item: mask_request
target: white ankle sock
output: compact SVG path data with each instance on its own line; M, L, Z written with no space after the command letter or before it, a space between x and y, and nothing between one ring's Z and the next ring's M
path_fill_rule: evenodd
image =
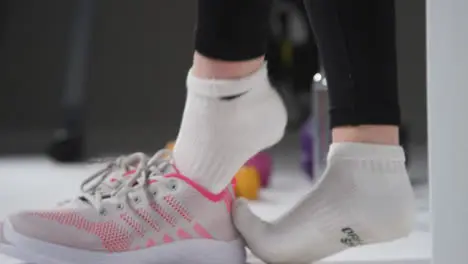
M185 175L193 179L216 194L228 185L237 171L247 160L258 152L277 143L283 136L287 118L286 110L281 99L278 94L270 85L267 75L266 67L263 67L256 72L246 78L227 80L201 79L189 74L187 80L187 98L181 125L174 149L174 156L177 167ZM229 99L221 100L225 97L235 97Z
M272 223L266 223L251 213L245 200L238 200L234 212L234 221L253 253L268 263L307 263L314 262L350 247L392 240L406 235L410 232L413 222L414 211L412 190L404 163L404 153L401 147L356 143L336 143L331 145L328 160L328 166L318 186L284 216Z

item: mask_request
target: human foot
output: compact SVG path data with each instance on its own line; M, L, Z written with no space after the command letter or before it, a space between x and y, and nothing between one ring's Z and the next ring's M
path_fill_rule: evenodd
M243 236L252 252L267 263L310 263L352 247L394 240L408 235L412 227L414 215L414 197L405 166L404 152L401 147L356 143L338 143L331 146L328 159L328 166L316 188L284 216L272 223L266 223L253 214L244 200L236 201L233 217L237 228Z
M233 176L244 163L258 152L275 144L283 137L287 120L286 109L279 95L269 82L266 67L262 67L247 77L231 79L205 79L196 77L191 71L187 78L187 99L180 128L174 149L174 157L180 171L206 188L216 193L221 191L231 181Z
M150 174L147 168L139 166L129 181L107 198L97 193L93 196L84 196L67 207L45 211L34 211L22 212L8 217L3 228L5 239L17 249L35 257L39 263L49 261L58 261L70 264L85 264L106 263L119 264L136 263L169 264L173 263L216 264L220 263L235 264L243 264L245 260L244 247L233 226L230 215L233 192L230 186L218 194L213 194L181 174L174 168L174 172L161 176L161 172L153 169ZM157 155L149 163L159 162L163 155Z

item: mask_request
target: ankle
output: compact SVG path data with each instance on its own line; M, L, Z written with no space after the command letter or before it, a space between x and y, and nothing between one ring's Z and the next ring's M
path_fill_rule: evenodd
M392 145L399 145L399 130L398 126L384 125L360 125L362 126L338 127L332 129L332 139L333 143L348 142L369 143L373 144Z
M203 78L228 79L234 79L244 77L250 75L258 70L263 64L263 56L252 60L246 61L235 62L231 61L223 61L209 58L202 55L198 53L194 53L194 58L192 72L196 77Z

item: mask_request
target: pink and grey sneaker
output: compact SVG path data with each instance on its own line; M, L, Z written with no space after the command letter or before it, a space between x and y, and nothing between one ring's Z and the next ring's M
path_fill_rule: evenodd
M11 216L5 221L3 229L4 238L19 251L23 251L27 256L36 255L38 264L58 263L77 264L145 264L149 263L154 264L188 263L193 264L245 264L244 246L231 220L231 208L234 197L232 187L228 186L225 190L218 194L214 194L182 175L173 167L173 172L160 176L161 171L153 168L162 168L158 165L151 168L138 167L133 175L132 179L109 196L103 196L98 192L93 195L85 195L67 206L55 210L22 212ZM152 160L157 162L164 155L156 154Z

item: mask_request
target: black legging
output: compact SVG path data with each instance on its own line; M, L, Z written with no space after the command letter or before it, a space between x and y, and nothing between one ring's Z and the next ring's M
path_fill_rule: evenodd
M366 125L400 125L400 111L398 99L395 36L395 19L394 0L305 0L305 3L327 77L330 100L330 117L331 127ZM197 27L195 49L205 56L221 60L236 61L248 60L264 55L268 35L271 0L199 0L199 13Z

